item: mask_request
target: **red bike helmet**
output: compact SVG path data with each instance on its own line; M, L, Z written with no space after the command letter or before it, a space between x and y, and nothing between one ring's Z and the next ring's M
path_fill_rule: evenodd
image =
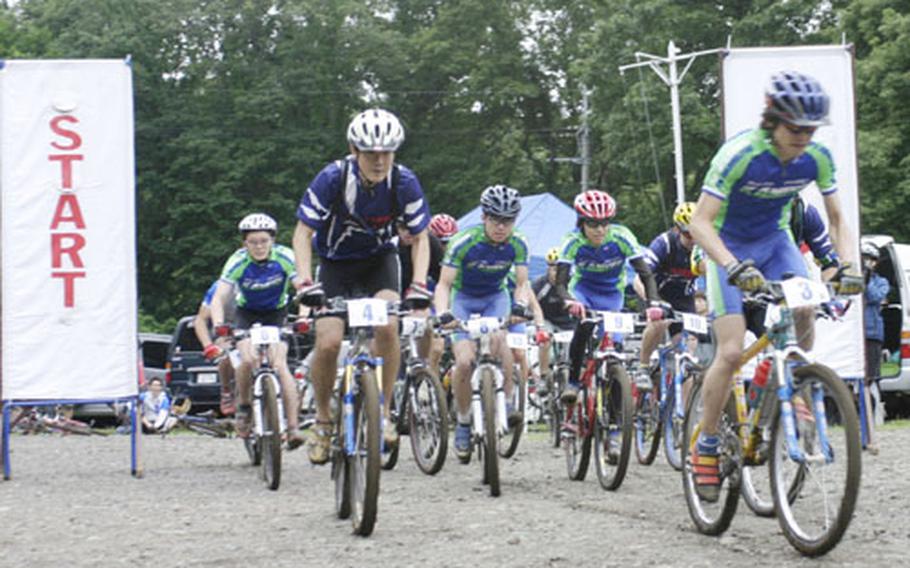
M607 220L613 217L616 212L616 205L615 201L608 193L598 190L588 190L578 195L574 201L574 208L581 219Z
M458 231L457 221L451 216L445 213L441 213L432 216L429 225L429 231L438 238L444 242L456 234Z

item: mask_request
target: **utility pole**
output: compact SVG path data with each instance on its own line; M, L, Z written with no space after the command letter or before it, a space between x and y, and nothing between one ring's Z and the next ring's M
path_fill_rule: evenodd
M670 87L674 150L674 157L677 205L685 201L685 192L683 162L682 135L678 87L697 56L721 52L723 48L707 50L680 55L679 50L671 40L668 44L667 57L662 57L642 52L635 52L636 63L620 66L619 70L621 74L630 69L644 66L648 66ZM689 60L681 73L677 73L677 61ZM661 68L661 64L667 64L668 74ZM647 61L642 61L643 57Z
M589 184L590 149L589 138L589 93L588 88L582 87L582 122L580 127L576 133L576 142L579 149L580 156L550 158L554 162L566 162L581 165L581 181L580 179L581 192L587 191Z

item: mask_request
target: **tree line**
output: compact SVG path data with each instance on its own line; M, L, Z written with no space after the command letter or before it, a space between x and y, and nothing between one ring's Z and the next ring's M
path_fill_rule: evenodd
M612 192L619 204L619 218L644 240L666 227L674 193L671 117L665 85L650 71L618 73L618 65L633 61L635 51L663 54L670 39L685 52L716 48L731 42L734 47L841 43L843 37L855 47L859 158L863 230L910 239L903 215L910 196L910 107L904 102L910 88L910 7L906 0L714 0L332 0L21 0L0 6L0 57L9 58L131 58L134 72L140 308L143 328L168 330L178 316L194 311L224 260L239 243L235 224L247 211L264 210L280 221L279 241L289 243L297 202L312 177L329 161L345 155L344 127L356 112L378 104L398 114L408 134L397 160L417 171L433 210L459 216L474 206L483 186L504 182L528 194L550 191L568 202L579 189L579 168L558 158L577 156L583 90L590 91L591 185ZM687 195L695 200L706 165L720 141L718 60L707 57L695 61L680 92Z

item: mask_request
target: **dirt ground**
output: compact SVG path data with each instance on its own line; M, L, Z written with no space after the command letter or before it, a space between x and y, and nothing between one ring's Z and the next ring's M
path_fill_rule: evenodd
M720 538L696 534L685 505L679 474L671 470L660 455L650 468L633 463L622 487L612 494L601 489L592 470L584 482L568 481L562 451L549 448L543 433L532 434L502 469L502 497L492 499L481 482L478 464L460 465L451 457L437 477L424 476L416 467L406 446L396 470L382 473L379 522L370 538L353 537L349 522L335 518L329 467L311 467L303 450L285 455L283 483L277 492L267 491L248 462L240 442L187 434L147 438L143 443L145 477L137 480L129 475L129 439L125 436L108 437L14 436L11 443L12 480L0 483L0 566L72 565L191 566L384 566L699 566L906 565L910 545L910 426L881 431L881 455L864 455L862 488L855 517L841 545L819 561L804 559L787 544L775 520L755 517L742 502L730 530Z

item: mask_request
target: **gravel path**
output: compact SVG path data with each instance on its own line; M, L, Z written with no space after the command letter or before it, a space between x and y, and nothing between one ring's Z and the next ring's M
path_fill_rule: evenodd
M910 544L910 427L881 431L882 454L863 458L863 484L855 517L841 545L819 561L804 560L787 544L774 519L759 519L741 504L730 530L720 538L701 536L694 529L685 505L679 474L668 468L661 454L651 468L632 464L621 490L610 494L600 489L592 470L584 482L568 481L562 451L550 448L540 432L523 441L517 456L502 466L502 497L492 499L481 482L479 465L460 466L452 456L436 477L421 475L405 447L396 471L382 473L379 522L370 538L351 536L349 522L334 518L333 486L327 467L310 467L304 451L286 454L282 485L276 493L266 490L247 461L240 442L185 434L144 439L145 478L130 477L128 437L92 438L45 436L12 438L13 480L0 483L0 566L68 565L253 566L391 566L703 566L752 565L783 566L906 565Z

